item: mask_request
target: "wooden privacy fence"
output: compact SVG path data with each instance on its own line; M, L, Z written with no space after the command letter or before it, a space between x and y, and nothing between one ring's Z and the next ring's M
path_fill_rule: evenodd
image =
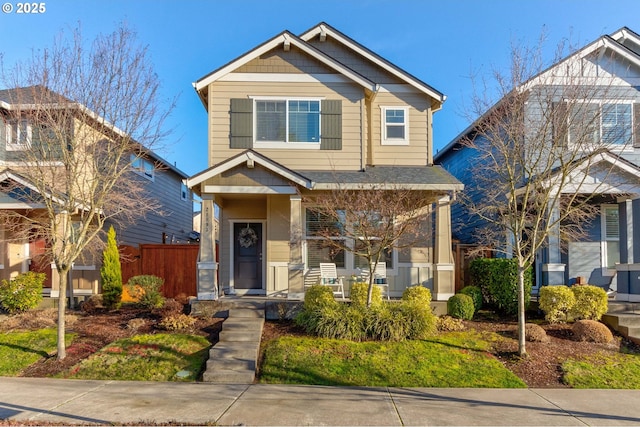
M130 246L120 246L123 284L126 284L131 277L138 275L154 275L164 279L162 290L163 295L168 298L174 298L179 295L197 296L197 265L199 245L159 244L142 244L137 248Z

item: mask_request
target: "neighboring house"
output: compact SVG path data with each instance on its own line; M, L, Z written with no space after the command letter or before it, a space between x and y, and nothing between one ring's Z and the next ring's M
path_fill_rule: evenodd
M34 93L45 94L34 99L61 99L54 93L43 87L34 86L25 88L0 90L0 210L22 210L36 216L42 208L33 193L39 191L28 178L28 169L35 166L25 160L25 150L32 144L39 144L46 129L41 123L32 120L35 105L29 101ZM143 243L158 243L187 242L192 228L193 205L191 192L186 185L187 175L154 153L148 152L134 161L132 172L144 182L144 191L161 205L162 215L153 213L122 229L116 228L118 244L136 246ZM49 261L42 261L47 244L44 238L40 239L34 237L29 241L18 239L2 225L0 229L0 279L8 279L29 270L45 272L47 276L45 293L55 298L59 294L57 273ZM99 283L100 261L84 255L73 265L71 276L75 296L89 295L100 292ZM83 113L75 115L75 120L80 121L96 132L101 132L102 127L97 125L100 121L94 113L86 109L77 109ZM50 194L38 194L38 197L64 197L64 192L52 181ZM65 165L55 160L46 162L39 162L38 166L60 170ZM95 133L96 138L108 138L105 134ZM77 124L71 127L74 137L78 128ZM29 197L21 196L29 193Z
M516 90L525 90L529 98L523 107L525 123L533 123L529 119L537 117L563 117L567 124L554 122L546 134L549 141L571 150L573 134L586 131L596 145L604 150L590 169L582 168L581 162L586 163L588 152L571 151L579 154L574 172L585 183L578 193L594 196L592 203L599 205L601 214L586 226L588 236L577 241L561 241L562 231L549 237L546 247L536 255L534 294L542 285L587 283L618 291L616 298L621 300L640 301L640 174L640 36L627 28L623 28L611 34L603 36L557 63ZM434 156L435 161L463 182L469 195L476 200L483 197L483 189L473 193L469 190L475 187L471 171L480 160L479 153L462 142L467 138L476 138L476 130L482 123L483 115ZM478 237L483 227L488 225L469 213L461 203L453 209L454 226L454 238L463 244L473 245L480 243ZM559 112L570 107L586 116L574 115L574 119L593 115L594 119L580 129ZM546 103L542 113L533 106L539 104L531 98L542 93L552 93L556 98ZM573 97L575 93L582 93L586 99L582 101ZM489 111L500 111L502 99ZM556 135L563 131L562 142ZM583 176L581 170L587 170L587 176Z
M321 23L298 36L285 31L195 82L194 86L208 114L209 138L209 168L191 177L187 185L203 198L198 293L199 299L216 299L221 289L242 294L279 295L298 299L304 294L304 278L322 262L335 262L341 275L348 277L357 272L357 262L350 253L329 254L312 234L313 219L303 202L304 196L341 187L362 190L384 186L426 192L435 222L434 238L405 253L391 250L386 256L391 295L398 297L407 286L418 285L430 287L434 300L447 300L453 293L453 259L451 251L450 204L454 193L462 189L460 182L432 162L433 139L432 135L433 113L440 109L445 99L444 95L325 23ZM214 205L220 208L219 263L215 262L214 229ZM219 270L220 288L216 282L215 270Z

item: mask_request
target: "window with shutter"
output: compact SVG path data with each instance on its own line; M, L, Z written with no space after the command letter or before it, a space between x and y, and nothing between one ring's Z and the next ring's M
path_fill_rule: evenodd
M610 269L615 269L615 264L620 262L620 244L619 215L617 206L602 206L602 235L603 257L603 267Z
M569 116L569 140L573 145L600 144L615 146L632 146L632 142L634 113L631 103L627 102L591 102L577 103L572 106L572 112Z

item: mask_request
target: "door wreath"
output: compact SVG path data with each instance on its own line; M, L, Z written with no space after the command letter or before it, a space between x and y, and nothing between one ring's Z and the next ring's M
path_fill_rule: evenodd
M249 248L255 245L258 241L258 237L255 231L247 225L247 227L240 230L238 237L238 242L241 247L245 248Z

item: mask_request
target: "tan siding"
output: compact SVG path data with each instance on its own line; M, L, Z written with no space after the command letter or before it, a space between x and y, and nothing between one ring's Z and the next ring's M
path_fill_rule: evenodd
M260 56L234 71L240 73L291 73L308 74L332 72L330 69L319 61L309 57L294 46L292 46L290 51L278 50L274 50Z
M429 134L427 126L428 122L427 116L430 106L429 101L426 97L409 93L396 94L388 93L378 93L371 108L372 121L371 126L372 133L371 144L371 162L375 165L405 165L418 166L427 164L429 146L428 142ZM409 145L381 145L382 130L381 123L382 117L380 108L389 106L409 106Z
M267 231L268 235L267 250L267 262L289 262L289 219L290 213L289 196L278 195L269 197L268 208L268 216Z
M229 136L230 126L229 107L230 99L251 96L264 96L319 97L327 99L342 99L343 140L341 150L306 150L284 149L266 149L253 147L257 151L289 168L351 170L360 168L361 144L360 109L360 101L363 97L363 88L350 84L338 83L334 84L308 83L287 83L286 87L282 83L246 82L215 82L210 88L211 99L210 103L211 127L209 132L211 149L213 156L209 161L210 165L216 164L242 151L229 148Z
M220 185L227 186L231 185L240 186L262 186L289 185L288 181L261 166L257 165L254 169L248 169L245 165L240 165L206 181L206 185Z

